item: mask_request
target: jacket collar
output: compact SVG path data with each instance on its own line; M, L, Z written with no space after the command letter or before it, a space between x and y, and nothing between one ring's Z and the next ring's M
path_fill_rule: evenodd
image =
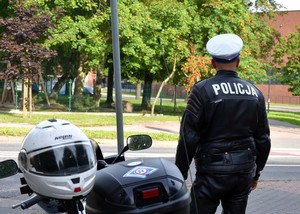
M216 75L219 76L232 76L237 77L238 75L236 71L228 70L218 70Z

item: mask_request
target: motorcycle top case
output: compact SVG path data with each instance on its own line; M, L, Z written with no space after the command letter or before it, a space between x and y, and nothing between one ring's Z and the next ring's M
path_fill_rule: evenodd
M96 175L96 179L94 187L86 199L86 210L88 214L96 213L115 214L170 214L185 214L189 213L190 195L181 173L174 163L162 158L147 158L143 159L126 161L115 164L98 171Z

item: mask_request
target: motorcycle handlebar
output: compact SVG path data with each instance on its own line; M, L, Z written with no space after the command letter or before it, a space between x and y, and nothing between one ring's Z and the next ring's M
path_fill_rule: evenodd
M18 207L20 207L24 210L25 209L27 209L32 206L36 204L43 199L43 197L39 195L34 195L34 196L18 204L12 206L13 210L14 209Z

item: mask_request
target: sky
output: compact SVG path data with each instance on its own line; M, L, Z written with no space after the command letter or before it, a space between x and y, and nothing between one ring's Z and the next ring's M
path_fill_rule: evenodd
M282 11L300 10L300 0L275 0L275 2L284 6L284 8L279 9ZM254 2L257 0L252 0L250 1Z
M277 3L281 4L285 7L288 8L283 10L300 10L300 0L276 0Z

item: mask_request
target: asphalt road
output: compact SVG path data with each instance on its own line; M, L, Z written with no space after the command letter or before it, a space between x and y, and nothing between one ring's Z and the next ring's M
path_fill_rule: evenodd
M264 171L263 172L257 190L250 194L247 214L296 214L300 213L300 127L274 121L270 121L271 127L271 132L272 146L271 153ZM43 213L39 207L35 206L28 210L12 210L11 206L20 202L29 197L26 195L20 195L19 190L19 174L11 177L0 180L0 213L14 214L23 213ZM146 157L165 157L173 162L176 149L176 142L155 142L150 149L136 152L130 152L126 153L126 159L132 159ZM12 142L6 142L2 139L0 143L0 161L11 158L16 160L20 146L20 141ZM171 124L160 126L157 124L145 124L141 127L125 127L128 129L143 131L147 131L151 136L151 132L161 131L174 133L178 130L178 123L173 126ZM116 153L117 147L115 142L108 142L102 141L100 145L105 156ZM194 177L186 179L189 187ZM191 176L195 173L193 165L191 167ZM217 212L220 213L220 208Z
M261 180L270 182L275 181L282 181L286 182L291 181L295 181L300 182L300 149L294 149L288 151L291 153L287 153L287 150L278 150L277 148L276 152L272 152L269 158L268 163L262 175ZM19 190L19 181L20 175L17 175L7 178L1 180L0 185L0 213L14 214L21 213L44 213L38 206L34 206L28 210L21 210L20 208L16 210L12 210L11 206L20 202L28 198L28 195L20 195ZM175 146L161 147L156 147L156 146L147 150L136 152L128 152L126 156L127 159L134 159L142 157L165 157L173 162L176 148ZM1 145L0 156L0 160L9 159L9 158L16 159L20 145L20 143L16 142L12 142L6 143L2 142ZM107 145L101 145L104 155L110 155L116 152L116 146L111 144ZM190 186L191 182L191 178L188 178L187 185ZM194 174L194 167L191 165L192 175Z

